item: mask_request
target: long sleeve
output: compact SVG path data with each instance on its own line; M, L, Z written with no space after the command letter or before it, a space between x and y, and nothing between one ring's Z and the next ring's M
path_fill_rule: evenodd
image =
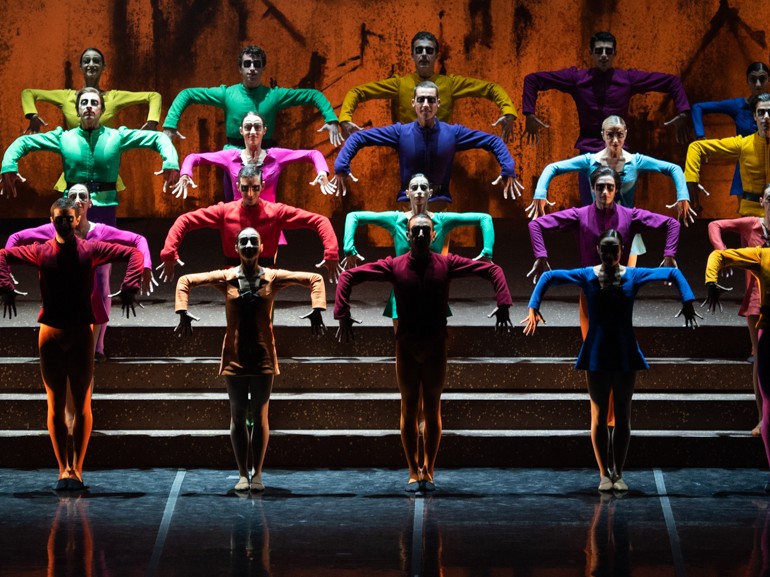
M494 82L488 81L462 76L450 74L449 77L451 84L452 97L456 100L461 98L476 97L484 98L494 103L498 108L501 115L510 115L517 117L518 113L510 97L503 87Z
M329 168L323 154L319 151L315 149L290 149L273 147L268 150L268 155L274 158L281 171L286 165L297 162L301 162L313 165L317 174L323 172L329 174Z
M570 284L577 285L583 287L587 282L587 273L592 269L586 268L579 268L567 270L550 270L545 272L540 278L532 294L528 304L528 308L536 309L540 309L542 301L549 287Z
M109 122L102 117L102 122L111 127L111 118L124 108L131 106L146 104L148 107L148 113L146 119L149 122L159 122L162 108L162 97L160 93L152 91L140 92L117 90L110 90L105 95L105 108L109 109L110 113L108 118Z
M627 73L635 94L650 92L659 92L666 93L670 95L678 112L685 112L691 109L689 102L680 78L675 75L657 72L649 72L632 69L628 69Z
M21 92L21 102L23 113L26 118L39 113L36 107L36 102L40 101L48 103L62 109L67 101L74 97L74 91L67 89L54 90L36 89L23 89Z
M579 223L580 215L577 209L572 208L542 216L530 221L528 225L533 253L535 258L548 258L548 254L545 245L543 232L549 230L569 231L575 229Z
M179 170L178 156L176 150L168 136L161 132L142 130L136 130L120 127L118 131L121 140L120 147L121 154L127 150L137 148L149 148L158 152L161 156L163 160L162 168L165 170L170 169Z
M339 249L337 240L332 226L328 218L324 216L287 205L279 204L280 210L278 218L281 228L287 230L304 228L309 229L314 229L319 236L324 247L324 258L327 262L339 260Z
M340 122L352 122L355 111L360 103L374 99L389 99L398 98L402 77L396 76L386 79L367 83L359 85L349 90L344 97L340 112L339 119Z
M191 153L187 155L182 163L180 170L180 176L184 175L192 178L193 174L193 169L203 164L216 166L229 172L234 160L240 158L240 150L236 149L227 149L214 152Z
M535 113L538 92L553 89L568 93L572 93L578 82L578 69L573 67L561 70L537 72L528 74L524 77L523 85L522 104L522 113L526 115Z
M680 295L681 301L684 302L695 300L695 297L686 279L683 274L679 269L671 267L661 267L657 268L633 268L634 282L638 287L650 282L667 282L675 284Z
M397 123L389 126L358 131L354 133L347 139L335 160L334 165L335 174L344 174L346 175L350 173L350 164L357 153L361 148L372 146L388 146L392 148L397 148L399 143L402 125Z
M212 228L221 229L224 224L224 215L225 203L218 203L218 204L193 211L180 215L175 221L168 233L161 254L161 260L164 262L174 261L179 258L179 246L187 233L193 230L204 228Z
M447 233L456 228L467 226L477 226L481 229L483 241L483 247L480 255L492 259L495 239L495 231L492 217L486 213L468 212L470 213L458 213L442 212L434 214L433 218L434 222L441 221L442 225L441 237L439 238L438 232L435 240L431 245L431 249L435 252L441 252L444 242Z
M94 256L94 266L99 266L104 264L122 261L128 261L125 275L121 286L121 290L132 292L140 291L142 275L144 270L145 257L140 250L132 246L123 246L109 242L105 242L95 241L90 244L95 245Z
M707 263L705 277L705 283L718 282L718 272L723 268L734 267L747 270L759 278L762 267L762 247L746 247L748 248L719 250L712 251L709 256Z
M726 232L740 235L742 246L758 246L764 244L761 231L760 218L753 216L749 216L733 219L721 219L710 222L708 226L708 236L714 250L725 250L727 247L723 240L722 233Z
M667 175L673 180L676 191L676 201L690 200L689 194L683 171L680 166L672 163L660 160L641 154L636 154L635 157L638 172L654 172Z
M37 243L43 243L55 237L55 229L52 223L49 222L41 226L22 230L14 233L10 235L6 243L5 248L9 248Z
M514 161L507 147L502 139L495 135L481 131L473 130L467 128L461 125L445 125L445 127L455 130L456 138L456 147L458 151L480 148L493 153L501 167L501 172L504 177L515 177Z
M18 164L19 160L29 153L39 151L45 151L54 152L61 155L61 138L64 131L59 127L51 131L39 134L21 136L15 139L7 149L3 157L1 173L14 172L18 172Z
M175 312L188 311L190 291L194 288L204 286L210 286L216 289L222 294L226 293L227 274L225 270L218 270L209 272L184 275L179 278L177 282L175 294Z
M339 319L350 316L350 299L353 287L367 281L385 281L392 282L393 278L392 261L391 256L381 260L361 265L353 269L344 271L339 277L336 291L334 312L333 315L335 319Z
M692 142L688 147L685 166L685 177L687 182L699 182L702 158L704 156L711 158L727 158L735 161L741 159L742 146L744 137L737 136L721 139L697 140Z
M512 300L502 268L495 264L487 262L477 261L451 254L447 255L450 265L450 278L457 278L471 276L476 276L490 281L494 289L496 296L496 302L498 307L505 306L511 306Z
M744 100L742 99L729 99L729 100L706 102L697 103L692 105L691 113L691 117L696 138L705 138L705 128L703 122L703 114L724 114L729 116L735 121L739 111L736 107L736 100ZM754 125L754 131L756 131L756 125Z
M666 227L666 242L664 252L664 257L672 257L676 256L681 226L676 219L655 213L643 209L633 208L631 217L632 223L632 228L634 232L640 232L644 230L656 230Z
M152 262L151 255L148 243L145 237L139 234L129 231L123 230L104 224L97 224L94 231L98 231L98 238L96 240L104 242L113 243L136 248L142 253L144 265L144 269L152 269Z
M221 85L217 87L203 88L190 88L182 90L176 97L172 103L163 125L164 129L177 129L180 117L187 107L192 104L207 105L213 106L224 109L226 105L226 97L227 85Z
M589 153L576 156L572 158L548 164L544 169L537 182L534 198L538 200L546 200L549 187L552 179L557 176L574 172L586 172L592 167L592 154Z
M326 310L326 296L324 280L322 276L316 273L296 272L278 269L273 271L274 277L272 281L272 288L273 292L277 292L287 286L296 285L303 286L310 289L311 304L312 308Z
M343 242L343 251L345 256L351 256L359 254L355 246L355 236L358 225L372 225L381 227L388 231L395 239L397 233L398 215L395 211L380 212L364 211L354 211L346 214Z
M315 107L321 114L325 123L337 122L338 120L328 99L324 96L322 92L316 89L301 89L277 87L271 90L276 91L279 103L278 108L283 109L296 106L311 105Z

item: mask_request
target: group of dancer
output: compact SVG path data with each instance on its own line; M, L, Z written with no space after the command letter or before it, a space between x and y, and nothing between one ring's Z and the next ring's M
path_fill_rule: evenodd
M339 119L320 90L267 87L261 82L268 56L257 45L244 48L238 57L241 84L183 90L173 101L160 132L161 95L102 89L98 84L106 63L101 50L87 48L79 58L85 85L79 90L24 90L21 103L29 124L27 133L8 145L2 160L2 196L16 198L20 159L40 149L62 155L63 175L55 187L64 194L51 205L50 224L13 234L0 254L0 286L5 316L15 315L17 291L10 264L38 266L42 299L39 339L41 373L48 398L48 428L59 467L56 490L83 490L83 465L93 421L90 408L94 360L105 360L104 337L112 297L119 295L126 315L134 314L138 291L150 292L157 283L145 238L116 228L121 155L130 148L153 148L163 159L164 190L179 198L194 186L193 169L204 162L223 168L222 202L180 215L171 227L160 255L159 278L167 283L175 279L183 238L194 229L213 228L221 232L222 270L183 275L176 284L177 334L191 334L190 290L204 285L218 289L225 298L226 327L219 373L225 377L231 410L230 436L239 473L235 491L263 491L262 469L269 437L268 407L274 376L279 373L272 323L275 293L297 283L310 289L312 311L305 315L314 334L324 333L325 283L318 273L284 271L277 258L284 229L315 229L324 248L318 268L326 269L330 283L337 283L334 311L340 342L352 339L354 323L350 304L353 287L365 281L388 281L394 289L384 314L394 320L397 382L401 396L400 432L409 472L407 492L436 491L434 472L442 431L440 400L446 377L449 286L453 278L474 275L488 280L496 291L495 330L512 331L509 311L512 302L503 271L493 262L494 224L490 214L445 212L452 199L451 174L456 152L480 148L495 155L505 198L523 195L507 145L518 113L505 89L493 82L435 72L440 45L433 33L418 32L409 46L416 72L354 87L345 97ZM529 274L536 282L523 332L532 335L543 318L540 308L548 287L557 283L580 286L580 322L584 342L575 367L586 371L591 407L591 435L602 491L628 491L623 472L630 436L631 403L636 372L648 366L632 332L632 307L639 288L652 280L674 283L680 294L685 327L698 327L694 295L675 262L681 224L690 225L699 211L700 168L702 157L735 159L738 166L731 193L739 197L739 219L712 223L708 231L714 247L706 273L709 310L721 309L717 274L721 268L736 267L748 270L746 297L739 313L747 318L755 359L754 384L760 416L754 434L762 436L770 460L770 338L763 334L770 305L770 187L768 183L770 108L767 65L755 61L746 71L751 97L690 106L680 79L674 75L614 68L618 42L610 32L599 32L590 39L591 68L531 73L524 78L525 138L534 145L548 126L536 113L538 92L555 89L570 94L576 102L580 127L579 156L550 164L543 170L527 212L535 262ZM327 217L275 201L280 173L292 162L312 163L316 176L312 182L326 195L343 194L357 185L350 167L359 149L383 145L398 151L401 185L395 200L409 204L388 212L355 211L347 214L341 260L336 234ZM699 139L689 144L686 167L625 150L629 101L634 94L653 91L669 93L679 114L667 122L685 142L690 115ZM341 147L332 174L320 151L279 148L273 136L279 110L296 105L313 105L320 111L332 145ZM181 138L179 119L191 103L223 108L227 141L223 151L189 154L180 167L172 138ZM649 171L666 174L674 181L676 218L634 207L638 174ZM451 123L453 101L465 97L484 97L498 105L501 136ZM554 229L577 235L581 269L551 271L543 233ZM392 235L395 256L365 264L354 242L358 224L382 226ZM552 178L567 172L580 172L580 206L548 214L548 188ZM394 100L398 123L364 130L352 120L358 103L377 98ZM447 253L451 229L468 225L481 228L484 246L475 260ZM635 268L637 257L647 251L640 234L664 229L667 235L661 268ZM703 139L703 113L726 113L735 117L739 136L716 140ZM147 122L138 130L110 126L120 108L139 103L149 104ZM62 109L67 127L39 133L48 123L36 112L35 101L51 102ZM120 292L109 293L109 262L129 261ZM720 231L738 232L743 248L726 250Z

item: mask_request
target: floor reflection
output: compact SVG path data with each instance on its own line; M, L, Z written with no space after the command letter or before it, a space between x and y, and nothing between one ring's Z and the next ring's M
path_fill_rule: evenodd
M249 500L241 512L236 515L233 520L230 541L230 568L229 575L233 577L246 575L261 577L272 577L270 562L270 531L261 498L257 497Z
M48 575L59 577L91 577L93 573L94 539L88 514L88 502L82 495L63 495L59 497L57 509L51 526L47 544L48 568ZM100 572L99 574L108 575L109 573Z
M600 494L594 507L594 514L588 534L588 539L586 548L587 574L592 577L625 577L631 575L631 544L629 526L623 506L613 494Z

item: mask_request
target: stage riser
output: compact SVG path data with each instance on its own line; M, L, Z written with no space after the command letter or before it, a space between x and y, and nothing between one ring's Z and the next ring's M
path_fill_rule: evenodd
M589 426L590 406L587 397L563 400L555 399L485 399L481 395L476 399L442 400L442 417L444 428L494 431L498 429L581 429ZM113 430L160 429L216 429L229 427L229 405L225 394L216 399L195 400L190 398L141 400L124 394L121 399L111 399L109 395L93 400L94 426L99 429ZM270 426L276 429L301 429L310 431L329 429L386 429L398 426L399 400L395 394L388 399L297 399L290 395L275 394L270 403ZM727 398L721 401L682 400L672 401L664 397L658 400L635 399L633 407L633 428L652 430L749 430L757 423L757 410L753 399L747 401L742 394L738 400ZM0 418L0 430L43 429L46 417L46 406L44 398L30 400L5 400Z
M585 372L573 370L573 360L537 358L535 362L514 358L508 362L499 357L449 361L446 390L581 391L586 389ZM217 357L190 359L156 359L146 362L124 358L97 365L95 369L95 390L116 392L203 391L218 392L224 390L224 379L218 376L219 361ZM393 358L378 358L374 360L349 358L331 362L327 359L280 359L281 374L275 379L274 390L283 392L318 391L396 391L395 367ZM718 361L686 363L652 358L650 370L637 373L636 391L751 392L751 364L741 361ZM28 357L25 362L0 357L0 393L21 392L40 392L42 387L37 359Z
M579 329L573 327L541 327L533 337L525 337L518 328L511 334L499 335L490 327L449 327L449 357L512 357L561 357L577 354L581 344ZM637 338L646 357L678 357L744 359L751 354L748 332L744 327L728 326L705 326L696 331L687 331L678 326L666 327L642 327L636 329ZM220 355L224 329L220 327L196 327L191 338L183 340L175 338L171 324L167 327L120 326L108 328L106 347L118 356L147 357L211 357ZM392 327L355 327L355 341L342 345L333 339L334 327L323 337L312 337L306 327L276 327L275 332L278 352L280 357L335 357L394 356L394 341ZM7 328L0 332L0 355L28 357L37 355L37 330L32 328Z
M516 437L493 438L463 437L446 434L442 440L437 468L462 467L596 467L587 431L584 435L569 437ZM134 467L146 468L161 467L215 468L236 469L228 434L224 430L221 435L212 437L197 437L182 435L170 438L141 435L116 437L94 434L89 445L87 469ZM351 467L384 467L405 468L405 463L398 435L394 433L380 437L311 437L304 435L272 435L265 464L267 476L270 468ZM761 441L750 437L695 438L683 437L632 437L627 466L629 479L634 468L665 467L733 467L766 469L767 465ZM48 436L26 436L22 437L0 437L0 450L3 456L3 466L17 468L44 468L56 465Z

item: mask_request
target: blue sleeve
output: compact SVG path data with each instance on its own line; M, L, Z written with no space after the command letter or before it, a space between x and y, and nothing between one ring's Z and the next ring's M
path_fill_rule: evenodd
M636 154L635 157L638 172L654 172L668 175L673 180L676 190L676 201L690 200L689 194L683 171L681 167L675 164L657 159L641 154Z
M691 115L696 138L705 138L705 128L703 122L703 114L715 114L719 113L728 115L735 121L737 112L734 98L729 100L697 103L692 106Z
M349 136L339 153L334 163L335 174L350 174L350 163L360 149L369 146L387 146L398 149L402 125L399 123L388 126L358 131Z
M567 270L554 270L548 271L541 276L533 292L528 305L529 308L540 309L541 303L544 296L550 286L556 286L572 284L584 287L589 282L589 275L593 270L589 267Z
M481 131L469 129L461 125L453 125L455 133L456 150L460 151L480 148L493 153L502 169L501 173L505 177L515 177L514 161L507 147L502 139L495 135Z
M552 179L557 176L573 172L586 172L589 176L592 166L591 159L592 153L579 155L569 159L549 164L545 167L538 180L534 196L534 199L541 200L546 200L549 186Z
M626 275L630 270L633 276L633 281L636 286L641 286L649 282L661 281L666 282L673 282L676 286L680 294L682 303L696 299L686 279L679 269L668 267L660 267L658 268L626 268Z

